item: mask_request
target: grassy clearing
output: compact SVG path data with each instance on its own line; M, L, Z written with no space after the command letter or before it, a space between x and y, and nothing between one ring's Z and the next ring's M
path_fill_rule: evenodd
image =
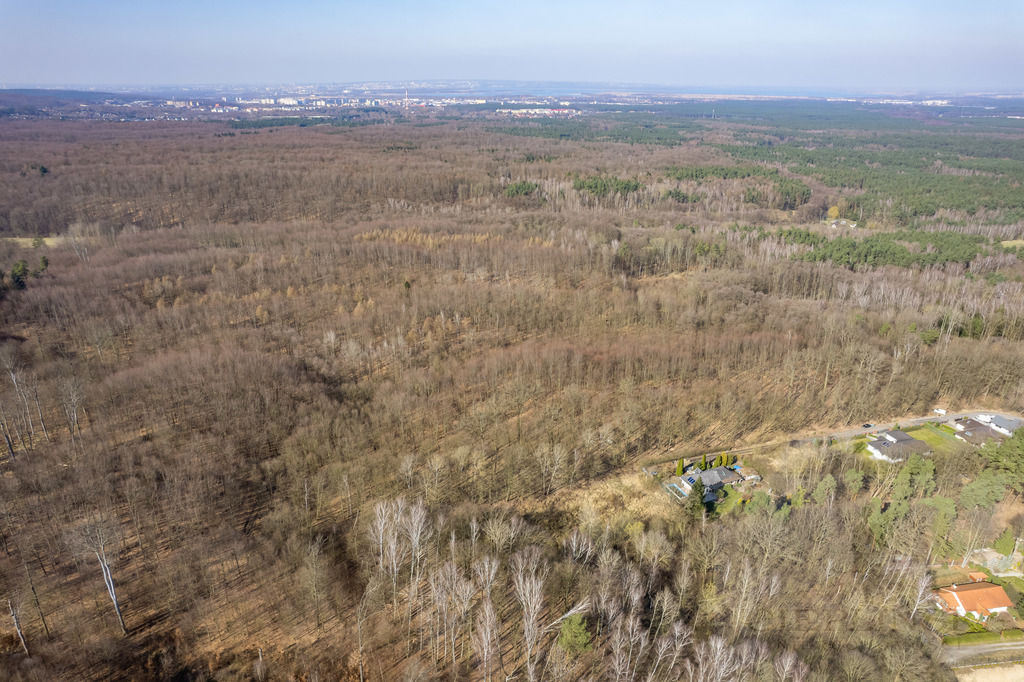
M35 244L37 238L19 237L8 237L3 239L6 241L12 242L21 247L26 248L32 248ZM42 245L49 247L57 246L63 239L59 237L46 237L41 239Z
M1015 240L1010 240L1002 241L1001 245L1006 248L1014 248L1024 246L1024 239L1019 239Z

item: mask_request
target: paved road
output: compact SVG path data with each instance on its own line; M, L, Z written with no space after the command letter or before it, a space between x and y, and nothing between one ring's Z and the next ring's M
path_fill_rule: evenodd
M934 414L930 416L901 419L895 422L884 422L875 424L868 428L860 427L837 431L806 438L798 438L785 441L774 441L727 450L710 450L708 454L723 452L740 455L747 454L767 447L776 446L788 442L794 445L803 444L810 444L823 438L829 437L839 440L846 440L862 435L894 428L897 424L902 428L921 425L927 422L944 423L950 420L968 417L975 417L979 414L997 415L1009 419L1024 419L1024 416L1018 414L981 409L973 410L943 415Z
M1024 641L1013 641L1011 642L1000 642L985 644L954 646L943 646L951 666L955 666L968 661L976 661L989 654L1011 651L1020 651L1020 658L1024 658Z
M707 455L722 453L741 455L749 454L769 447L773 447L788 443L795 445L804 444L810 444L823 438L829 437L839 440L845 440L866 434L894 428L897 423L901 428L921 425L927 422L943 423L953 419L968 417L975 417L979 414L997 415L1009 419L1024 419L1024 415L981 409L972 410L942 415L934 414L924 417L917 417L901 419L895 422L884 422L875 424L868 428L861 427L821 434L811 437L772 441L727 450L715 449L707 451ZM651 464L657 464L673 461L680 456L676 454L670 459L660 460ZM692 453L686 457L699 457L699 453Z
M973 410L971 411L925 417L900 420L892 423L880 423L868 428L859 428L833 432L829 436L841 440L853 438L864 434L893 428L898 423L901 428L920 425L929 422L942 423L954 419L969 417L975 417L979 414L987 414L1000 416L1009 419L1022 419L1021 415L983 410ZM802 442L813 442L814 438Z

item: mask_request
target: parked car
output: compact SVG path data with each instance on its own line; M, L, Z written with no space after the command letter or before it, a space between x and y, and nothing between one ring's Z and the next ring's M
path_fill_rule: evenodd
M875 424L871 423L864 423L862 426L862 428L871 428L875 426Z

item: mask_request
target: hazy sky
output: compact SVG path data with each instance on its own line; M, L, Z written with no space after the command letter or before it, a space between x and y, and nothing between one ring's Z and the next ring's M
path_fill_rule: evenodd
M0 84L136 84L299 83L426 79L505 79L621 82L714 87L811 87L835 89L928 89L1024 91L1024 0L861 0L814 2L799 0L715 0L697 3L644 0L514 0L500 3L483 0L387 0L356 2L345 0L0 0Z

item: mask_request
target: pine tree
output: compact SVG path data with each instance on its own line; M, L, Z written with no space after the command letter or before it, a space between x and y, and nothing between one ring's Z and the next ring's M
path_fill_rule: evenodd
M703 517L705 510L704 504L705 488L703 483L698 477L690 491L687 504L687 512L693 519L698 520Z

